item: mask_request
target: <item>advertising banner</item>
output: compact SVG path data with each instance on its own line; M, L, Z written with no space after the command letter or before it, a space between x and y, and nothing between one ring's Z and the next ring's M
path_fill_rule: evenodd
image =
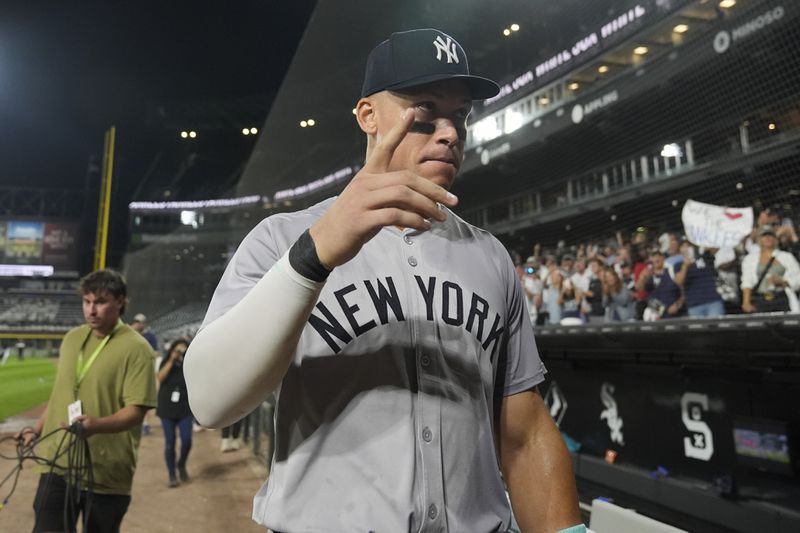
M12 220L7 222L5 254L6 261L13 263L24 264L33 264L41 262L42 249L43 245L44 225L42 222L23 221L16 221Z
M5 252L7 239L6 238L6 232L7 230L6 221L0 219L0 265L6 262Z
M79 228L77 223L61 222L57 223L48 223L44 224L44 232L42 254L42 264L52 265L57 269L72 269L76 268L76 258L77 260L76 248Z

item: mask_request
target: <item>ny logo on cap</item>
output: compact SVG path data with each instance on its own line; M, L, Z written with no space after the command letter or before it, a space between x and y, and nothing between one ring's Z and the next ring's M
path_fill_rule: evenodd
M437 60L442 61L442 52L444 52L447 59L447 63L459 63L456 47L456 43L448 36L446 41L440 36L438 36L433 43L435 46L437 54L436 56Z

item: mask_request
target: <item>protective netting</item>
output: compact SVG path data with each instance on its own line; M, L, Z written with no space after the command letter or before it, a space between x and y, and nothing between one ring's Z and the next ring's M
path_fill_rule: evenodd
M673 281L686 255L699 259L689 277L694 280L700 265L715 263L711 281L705 277L703 300L716 299L707 289L713 282L728 314L742 311L742 264L747 253L759 250L761 226L770 225L781 247L797 257L797 237L793 226L800 210L800 151L800 113L797 88L800 81L800 6L781 0L705 0L687 1L653 0L620 2L597 27L580 28L581 33L511 63L529 66L529 72L508 72L502 84L518 88L489 105L478 104L471 122L465 161L455 191L462 200L457 214L499 236L520 264L532 256L530 267L537 271L533 290L537 295L539 321L547 321L544 300L549 284L548 262L565 270L566 279L573 277L576 261L600 260L594 291L588 289L589 275L572 280L584 288L581 304L568 303L566 314L599 317L607 312L602 304L587 302L587 291L615 296L601 284L608 269L630 287L630 317L642 316L655 282L638 289L635 281L651 261L650 252L657 248L665 253ZM197 229L180 224L180 213L132 215L133 245L125 271L138 286L137 301L152 313L208 299L231 252L257 220L275 211L299 209L341 189L344 182L288 204L255 206L248 210L211 214ZM783 255L755 291L784 302L782 286L800 284ZM700 300L677 291L682 316ZM680 243L688 237L700 246L680 251ZM564 17L580 9L573 3L563 3ZM766 254L756 270L756 281L767 260ZM615 310L609 318L629 316Z
M721 296L725 303L711 314L740 312L743 304L750 311L798 310L794 291L800 287L800 273L795 271L798 245L794 224L800 211L800 182L797 178L800 113L798 98L800 32L797 7L787 2L742 1L685 3L644 26L625 41L526 98L534 104L533 113L520 104L513 111L496 112L496 133L508 130L509 117L531 123L482 144L480 139L494 134L486 116L479 117L483 129L470 139L479 152L488 152L492 158L462 181L466 219L488 228L506 243L518 263L529 261L527 283L538 304L539 323L558 322L560 318L641 318L649 302L648 318L705 310ZM745 263L746 254L759 252L761 241L774 233L778 248L787 251L767 267L769 253ZM606 304L620 295L617 278L630 289L630 311L605 308L597 292L605 294ZM657 286L664 278L667 286L678 277L682 263L689 265L688 284L671 292ZM659 269L666 257L668 280L659 272L642 287L635 283L654 261ZM581 271L596 256L595 274L575 275L575 261ZM503 196L486 202L488 183ZM650 257L656 248L665 254L661 259ZM752 298L743 295L741 287L751 288ZM755 286L764 267L769 273Z

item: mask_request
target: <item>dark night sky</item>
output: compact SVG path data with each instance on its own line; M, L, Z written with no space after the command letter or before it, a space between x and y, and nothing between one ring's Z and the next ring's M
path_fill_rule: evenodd
M103 132L112 123L118 126L118 148L134 159L144 131L146 110L160 103L232 97L274 92L279 87L315 3L311 0L287 2L252 0L229 2L140 2L112 0L101 2L58 2L0 1L0 184L45 187L82 187L89 154L102 152Z

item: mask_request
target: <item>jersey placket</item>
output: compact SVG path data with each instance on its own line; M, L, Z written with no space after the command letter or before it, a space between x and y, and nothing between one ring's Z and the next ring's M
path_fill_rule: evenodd
M422 525L420 532L446 530L446 518L444 514L444 497L442 453L439 431L441 427L441 399L436 378L438 357L430 348L423 345L418 341L422 329L433 327L425 321L426 309L418 298L411 298L415 303L413 326L414 338L414 348L417 376L418 389L415 413L416 440L421 458L421 471L417 471L417 478L422 480L424 500L421 519ZM402 234L403 246L403 254L411 280L416 274L426 282L427 278L420 273L425 270L419 241L427 236L413 230L404 230ZM411 285L417 285L414 280Z

